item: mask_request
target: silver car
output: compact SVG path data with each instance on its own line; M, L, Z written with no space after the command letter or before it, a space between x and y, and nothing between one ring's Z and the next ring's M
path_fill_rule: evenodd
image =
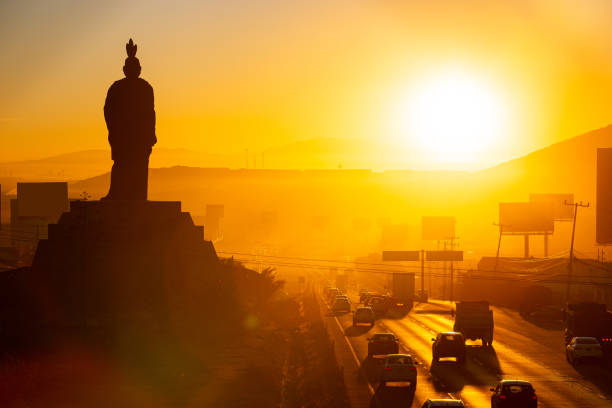
M580 360L588 358L601 360L603 357L603 352L600 344L597 338L591 337L574 337L566 347L566 359L572 364L577 364Z
M347 299L343 298L336 298L332 306L332 311L335 312L349 312L350 314L351 309L351 305L349 301Z

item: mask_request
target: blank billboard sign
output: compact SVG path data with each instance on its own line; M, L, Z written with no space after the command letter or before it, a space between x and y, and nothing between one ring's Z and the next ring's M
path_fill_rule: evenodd
M58 217L64 212L68 211L69 207L67 182L46 182L44 183L17 183L17 209L19 217Z
M573 194L530 194L530 202L552 202L553 219L561 221L574 219L573 218L574 207L570 205L566 205L565 203L572 204L574 203L574 198Z
M553 206L552 202L521 202L517 203L499 203L499 221L502 226L502 233L550 233L554 232L554 225Z
M420 251L382 251L382 260L386 262L389 261L418 261L420 258Z
M596 240L598 244L612 244L612 148L599 148L597 151L597 181L596 204Z
M463 261L463 251L445 250L438 250L436 251L426 251L425 253L427 261Z
M449 216L422 216L422 240L446 240L455 238L455 217Z

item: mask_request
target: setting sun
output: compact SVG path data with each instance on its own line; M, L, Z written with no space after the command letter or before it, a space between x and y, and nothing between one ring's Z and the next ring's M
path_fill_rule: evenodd
M425 80L419 81L419 85L409 91L402 101L398 104L395 118L396 128L403 138L408 137L425 152L432 155L433 160L448 162L469 162L474 160L477 155L492 149L506 138L508 126L508 105L504 104L499 93L484 80L476 76L472 76L462 73L451 72L431 76Z

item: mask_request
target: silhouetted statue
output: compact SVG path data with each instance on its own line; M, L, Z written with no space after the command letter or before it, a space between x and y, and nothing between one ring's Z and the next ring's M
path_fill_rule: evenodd
M110 191L103 199L122 200L147 200L148 168L149 157L153 146L157 141L155 131L154 95L152 86L146 81L139 77L142 68L136 56L137 47L130 38L126 46L127 56L123 70L126 77L113 83L108 91L104 108L104 115L108 130L108 138L111 148L112 159L114 163L112 167Z

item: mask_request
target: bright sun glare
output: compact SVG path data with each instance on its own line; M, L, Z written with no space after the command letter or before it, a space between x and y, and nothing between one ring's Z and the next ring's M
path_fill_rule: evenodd
M500 95L482 79L455 72L434 76L421 82L404 96L404 100L399 105L394 119L402 138L409 137L436 161L467 162L474 160L478 154L491 149L504 138L507 130L507 124L505 108L500 99Z

